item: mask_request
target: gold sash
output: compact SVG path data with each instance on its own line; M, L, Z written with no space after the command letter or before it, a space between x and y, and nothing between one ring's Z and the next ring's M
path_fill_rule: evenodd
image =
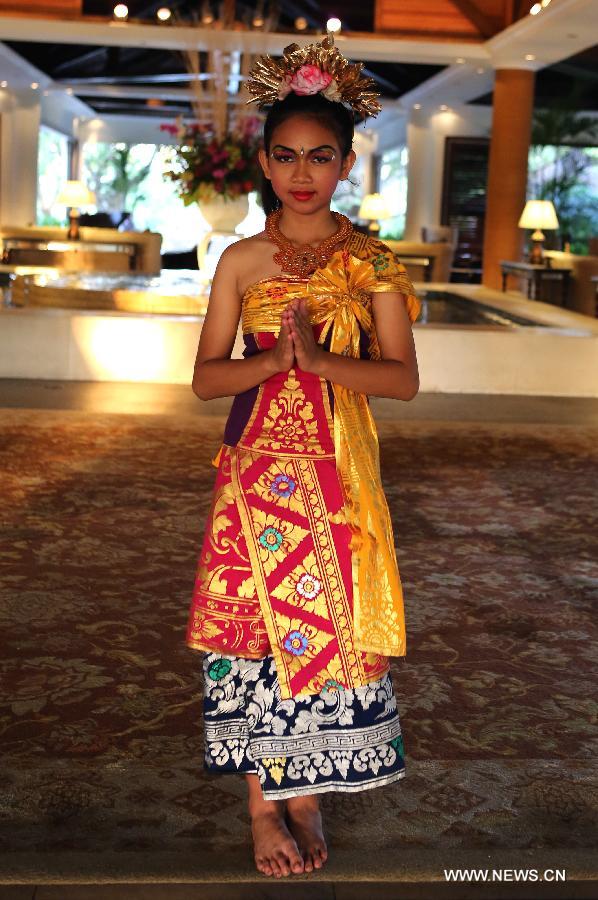
M391 520L381 481L377 430L365 394L331 382L335 398L334 435L336 463L340 474L345 501L346 519L351 531L355 646L362 651L398 656L406 655L406 641L403 594L396 558ZM335 253L326 267L315 272L306 285L310 321L315 324L325 321L319 340L322 344L331 328L330 352L356 358L360 356L360 325L368 335L373 336L373 345L377 349L371 311L371 292L377 289L376 273L371 263L357 258L346 251Z

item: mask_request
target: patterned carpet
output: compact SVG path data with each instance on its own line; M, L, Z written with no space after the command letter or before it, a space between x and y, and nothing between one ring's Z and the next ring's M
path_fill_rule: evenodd
M1 727L3 782L0 811L0 848L5 879L129 876L254 879L244 782L239 777L204 774L202 769L200 656L183 644L195 565L216 470L210 465L223 433L223 418L100 415L60 411L4 410L0 429L2 552L1 614L3 631ZM595 852L598 841L598 616L598 530L596 516L597 428L548 426L405 423L379 422L383 478L391 510L406 601L408 657L392 662L406 753L406 778L384 789L321 797L334 877L402 877L409 860L474 859L504 851L504 859L546 857L596 878Z

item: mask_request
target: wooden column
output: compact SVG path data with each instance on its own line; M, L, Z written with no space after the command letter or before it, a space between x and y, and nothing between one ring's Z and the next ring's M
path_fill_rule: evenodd
M525 206L529 149L533 108L535 72L529 70L515 69L497 69L494 90L492 132L489 159L483 256L484 254L482 284L492 288L501 288L500 259L517 260L521 258L525 233L516 225Z

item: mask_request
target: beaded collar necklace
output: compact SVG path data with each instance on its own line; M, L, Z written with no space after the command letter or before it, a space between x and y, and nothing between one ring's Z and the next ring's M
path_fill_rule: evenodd
M332 255L337 244L347 239L353 230L353 226L349 218L340 213L331 211L339 226L338 230L316 247L306 244L296 247L290 241L279 229L279 223L282 212L281 208L269 214L266 219L265 230L270 240L280 248L273 258L276 263L280 265L284 272L302 277L312 274L317 268L324 267Z

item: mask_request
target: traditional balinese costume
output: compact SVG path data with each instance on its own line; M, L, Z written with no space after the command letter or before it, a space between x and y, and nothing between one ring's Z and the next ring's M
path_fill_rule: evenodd
M354 791L389 783L405 776L402 736L388 657L406 655L403 597L389 512L380 478L378 437L367 396L294 366L235 396L216 458L217 475L197 571L186 636L187 646L203 651L205 767L211 771L257 772L265 799L276 799L331 790ZM276 345L283 310L292 298L305 297L315 339L326 351L363 359L381 359L372 313L372 294L398 291L413 323L421 306L404 268L385 243L352 230L343 247L308 276L282 273L251 284L242 298L241 321L246 358Z

